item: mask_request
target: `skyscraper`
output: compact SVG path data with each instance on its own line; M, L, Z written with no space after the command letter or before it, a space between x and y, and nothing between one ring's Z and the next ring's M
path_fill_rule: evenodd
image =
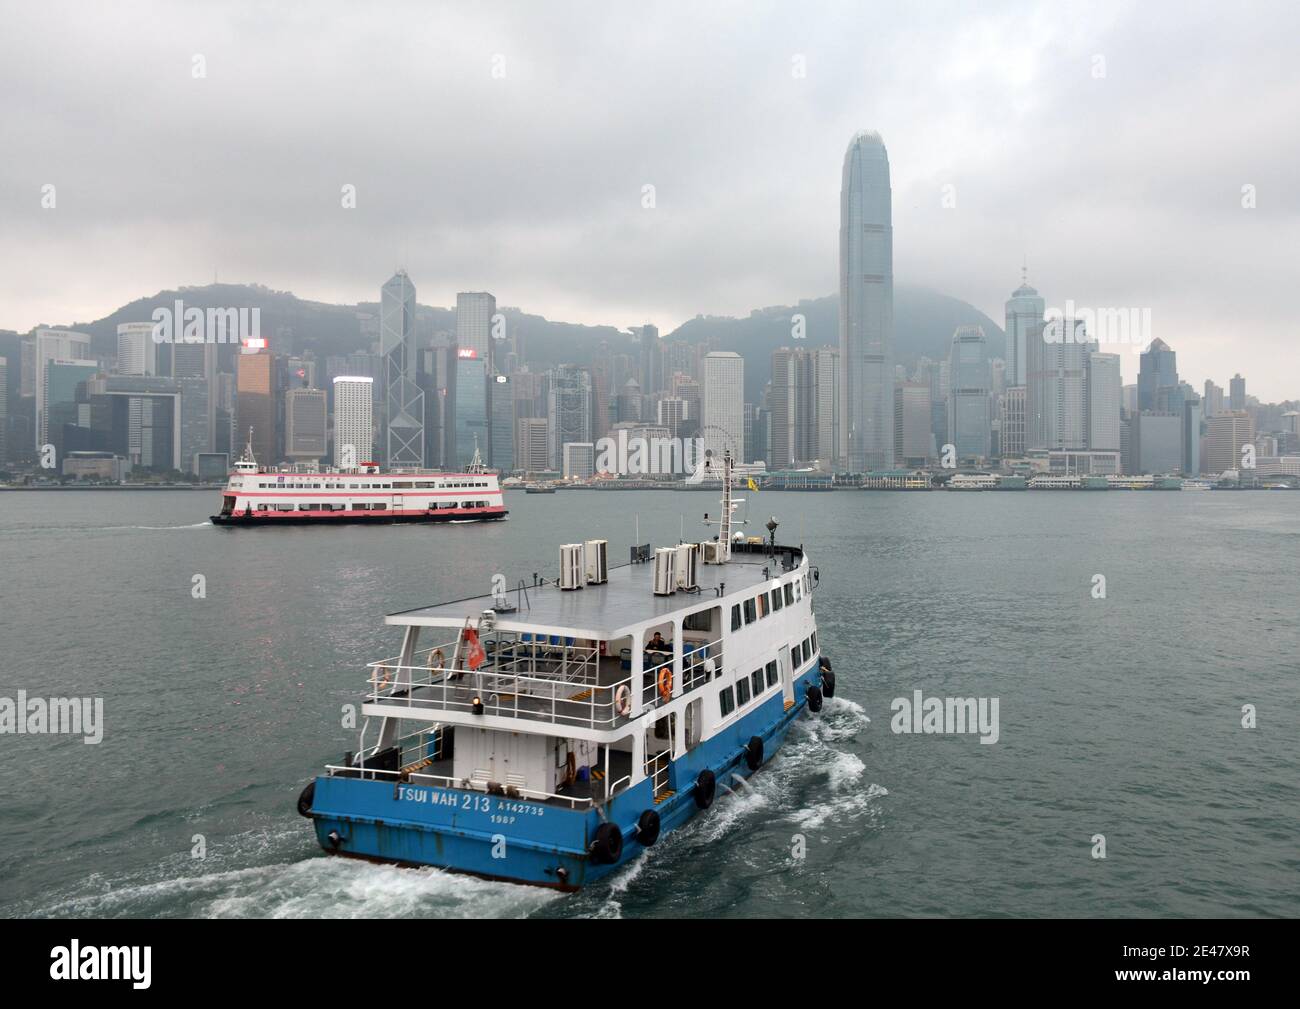
M1095 450L1120 452L1121 388L1122 384L1120 355L1114 354L1091 353L1087 357L1088 413L1088 449Z
M380 325L380 351L384 361L384 418L386 463L392 467L420 467L424 460L424 423L423 394L417 382L414 324L416 297L414 285L404 270L400 270L381 288Z
M1013 459L1023 457L1026 449L1026 387L1022 385L1009 387L1002 397L1000 413L1001 426L999 450L1003 459Z
M495 296L485 292L462 292L457 294L457 357L455 381L454 432L455 465L462 468L470 464L477 448L482 459L490 461L492 456L492 404L495 348L492 336L492 319L496 312ZM509 394L508 384L501 394Z
M714 457L720 460L724 451L729 449L735 462L744 461L744 362L738 353L730 352L712 352L705 356L703 368L703 421L700 433L706 452L712 450ZM891 429L892 433L892 389L891 385Z
M244 348L236 358L236 407L235 438L232 449L237 458L248 444L251 427L253 452L257 462L264 467L279 463L277 447L279 443L278 409L276 400L279 387L276 364L277 360L269 350Z
M958 460L983 461L991 455L990 437L991 429L990 372L986 337L980 326L957 327L952 339L949 360L948 440L954 447Z
M517 420L515 444L515 468L526 473L533 473L548 470L550 463L550 452L549 425L546 418L522 417Z
M1036 328L1027 338L1026 413L1026 450L1074 451L1087 449L1087 356L1097 345L1089 344L1084 324L1071 319L1053 319L1050 334L1043 325Z
M1183 422L1182 445L1183 450L1182 471L1184 475L1194 477L1200 475L1201 444L1201 429L1203 421L1203 404L1201 398L1192 393L1185 397L1183 408Z
M353 467L368 461L372 442L373 418L373 378L369 376L337 376L333 379L334 401L334 465L340 467Z
M55 447L55 458L60 469L68 450L64 441L64 429L66 425L78 426L78 389L81 384L97 375L100 369L95 360L65 360L59 359L46 362L44 380L47 443Z
M30 338L32 347L31 356L33 370L36 419L36 437L35 446L38 453L43 445L49 443L48 420L46 404L47 382L47 370L49 363L55 360L90 360L90 336L80 332L43 328L37 328Z
M1210 418L1207 423L1206 475L1218 476L1227 470L1236 470L1240 468L1243 457L1242 448L1254 440L1255 432L1253 419L1244 411L1228 410Z
M0 356L0 469L4 469L8 458L7 450L8 446L8 361L4 356Z
M1229 409L1236 411L1242 411L1246 409L1246 386L1245 379L1238 373L1230 380L1229 395Z
M1044 320L1045 300L1027 282L1027 272L1022 271L1022 283L1005 303L1006 367L1004 379L1006 387L1022 386L1026 384L1028 338Z
M816 392L813 355L807 350L782 347L772 353L771 368L771 382L767 402L771 412L772 442L767 462L772 469L784 469L804 464L817 457Z
M1204 384L1203 407L1204 417L1207 419L1223 411L1224 407L1224 390L1211 380L1207 379Z
M885 146L878 133L862 131L851 140L845 155L842 172L840 236L840 456L848 470L859 472L889 468L893 465L894 421L892 219L889 165Z
M1162 390L1176 389L1179 385L1176 364L1176 353L1162 340L1156 337L1140 357L1140 367L1138 379L1138 408L1142 411L1154 411L1164 409L1168 404L1160 404L1160 394Z
M485 292L462 292L457 294L456 323L457 347L474 349L476 358L492 363L494 356L492 333L492 321L497 312L495 295Z
M814 391L814 406L816 421L815 454L822 468L833 469L838 468L840 415L840 355L837 347L825 346L813 351Z
M308 388L289 389L285 394L285 457L292 462L321 460L326 454L327 393L323 390Z
M578 365L569 364L556 367L550 374L548 408L549 431L552 437L550 469L562 470L565 444L591 442L591 375L586 369Z
M647 324L637 329L640 360L640 383L643 395L654 396L664 390L665 353L659 337L659 330L653 325Z
M900 464L911 467L927 466L932 457L930 386L928 382L902 382L897 385L895 391L895 455Z
M149 376L157 374L157 345L153 339L154 324L150 322L121 323L117 327L117 372L122 375Z

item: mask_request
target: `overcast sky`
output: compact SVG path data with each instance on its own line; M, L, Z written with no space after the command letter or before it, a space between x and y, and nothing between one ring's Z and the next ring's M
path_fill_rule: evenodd
M629 326L652 320L665 331L694 314L735 314L837 290L839 180L843 150L856 129L878 129L887 144L893 173L895 278L966 299L998 321L1027 255L1030 279L1051 305L1151 308L1152 332L1174 347L1185 380L1226 382L1239 369L1262 400L1300 397L1295 295L1300 277L1300 15L1295 4L1095 3L564 3L60 4L0 2L0 329L99 318L131 299L183 284L254 281L322 301L372 300L397 265L408 268L423 304L452 305L457 290L492 290L500 302L562 320ZM342 186L356 186L356 209L341 207ZM1125 381L1133 381L1137 355L1124 354ZM55 185L55 209L40 206L47 184ZM643 186L654 185L655 208L643 207ZM1255 208L1242 207L1245 185L1254 186Z

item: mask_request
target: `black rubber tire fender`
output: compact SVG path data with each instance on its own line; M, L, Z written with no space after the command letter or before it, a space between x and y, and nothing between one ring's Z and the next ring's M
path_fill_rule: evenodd
M640 816L637 822L637 829L636 840L645 847L653 846L659 838L661 829L661 821L658 812L652 809L646 809Z
M745 750L745 762L751 771L757 771L762 764L764 759L764 747L762 738L756 735L749 740Z
M695 803L700 810L708 809L712 804L716 793L716 778L713 772L706 768L700 772L693 791Z
M821 677L821 687L825 698L833 698L835 695L835 674L830 669L823 669Z
M810 711L816 713L821 710L823 703L823 695L821 689L814 685L807 688L807 704Z
M314 798L315 780L313 779L302 791L297 801L297 810L300 815L307 818L312 816L311 809Z
M590 848L590 852L594 860L599 864L611 865L616 863L621 856L623 847L623 838L621 830L616 824L607 822L599 824Z

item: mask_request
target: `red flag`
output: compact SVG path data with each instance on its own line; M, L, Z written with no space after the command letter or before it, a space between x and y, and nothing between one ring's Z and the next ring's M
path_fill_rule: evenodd
M485 651L480 643L476 631L470 628L465 628L463 636L468 648L466 652L468 665L471 670L478 670L485 658Z

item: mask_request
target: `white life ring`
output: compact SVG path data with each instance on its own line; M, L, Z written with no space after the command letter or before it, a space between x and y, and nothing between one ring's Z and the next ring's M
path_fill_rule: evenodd
M623 716L629 715L631 711L631 699L630 690L627 684L622 684L616 688L614 699L615 705L615 709L618 715Z

